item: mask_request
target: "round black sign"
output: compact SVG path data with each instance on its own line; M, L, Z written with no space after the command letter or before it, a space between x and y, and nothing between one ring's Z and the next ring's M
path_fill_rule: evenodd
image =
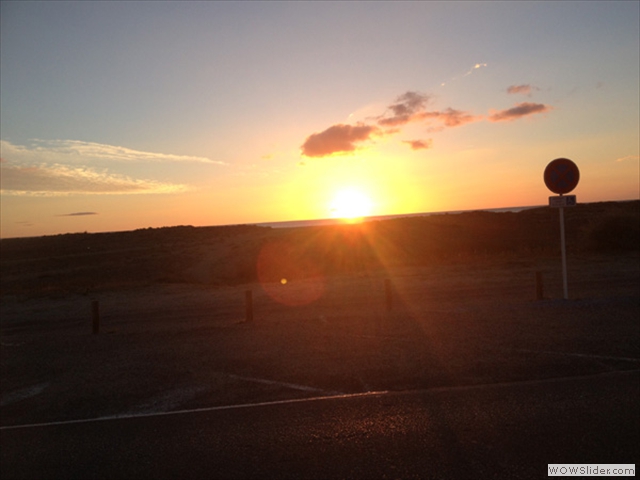
M544 181L547 187L553 192L561 195L571 192L578 184L580 176L578 166L572 161L565 158L559 158L550 162L545 169L544 174Z

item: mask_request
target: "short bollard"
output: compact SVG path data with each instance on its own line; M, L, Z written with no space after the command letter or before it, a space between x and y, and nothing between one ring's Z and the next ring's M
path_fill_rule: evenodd
M252 295L252 291L248 289L245 293L246 313L246 317L245 321L248 322L252 322L253 320L253 310Z
M538 300L542 300L544 296L543 280L542 276L542 272L538 271L535 273L536 289L536 299Z
M386 310L389 311L393 310L392 309L393 303L392 288L390 279L385 279L384 283L385 289Z
M100 321L99 316L99 302L96 300L92 300L91 304L92 310L92 328L93 334L98 334L99 332L99 325Z

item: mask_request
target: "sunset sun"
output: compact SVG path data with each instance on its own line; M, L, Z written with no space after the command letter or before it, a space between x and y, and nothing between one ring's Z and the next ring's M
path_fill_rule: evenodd
M330 205L331 212L331 216L335 218L339 218L347 220L352 220L364 217L370 215L372 211L372 202L370 198L362 192L356 189L345 189L337 192Z

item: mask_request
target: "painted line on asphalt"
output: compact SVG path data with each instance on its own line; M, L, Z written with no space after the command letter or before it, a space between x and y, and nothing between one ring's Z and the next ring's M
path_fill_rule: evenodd
M588 375L507 382L500 382L484 384L468 385L444 386L428 389L405 391L378 391L328 396L281 400L234 405L218 406L165 412L125 414L84 419L43 423L38 423L7 426L0 426L0 431L42 427L59 426L98 422L174 415L220 411L238 409L291 404L325 400L380 396L385 395L400 395L408 393L425 392L436 392L456 390L463 390L512 386L519 386L554 383L614 375L640 374L640 370L625 370L621 371L609 372Z
M302 385L257 378L250 377L246 377L230 374L228 374L227 377L234 379L250 382L271 385L281 386L292 389L309 392L319 393L325 396L335 396L346 395L342 392L332 391L327 391L319 388Z
M22 400L36 396L43 392L50 384L50 382L45 382L5 394L0 402L0 408Z
M330 399L346 398L381 395L388 393L388 391L381 391L377 392L367 392L352 394L343 394L337 395L272 401L233 405L207 407L195 409L179 410L167 412L143 413L137 413L108 416L86 419L82 419L43 423L38 423L8 426L0 426L0 430L7 430L39 427L58 426L107 421L139 418L164 416L184 414L208 412L257 407L297 403Z

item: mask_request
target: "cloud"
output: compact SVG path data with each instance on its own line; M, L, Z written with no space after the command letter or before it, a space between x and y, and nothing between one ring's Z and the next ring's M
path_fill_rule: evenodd
M89 195L94 194L141 194L164 193L177 193L190 190L186 185L161 183L152 180L134 179L124 175L112 174L105 171L99 171L85 167L73 167L57 164L50 165L20 166L9 165L5 162L1 166L0 179L0 191L3 195L54 196L77 194Z
M552 107L547 105L524 102L516 105L516 106L509 109L498 111L490 114L488 118L490 122L512 121L526 116L550 111Z
M486 63L476 63L476 64L463 74L454 77L449 81L457 81L458 79L466 77L470 75L476 71L476 70L487 67L489 65ZM448 84L445 82L441 82L439 86L444 86Z
M481 120L483 116L476 116L464 111L457 110L450 108L448 108L442 111L427 112L424 114L424 118L435 119L441 122L445 127L455 127Z
M358 143L368 140L374 135L389 135L399 133L402 127L410 123L424 123L428 124L435 121L441 123L440 129L460 126L484 118L464 111L451 108L429 112L426 108L432 98L428 95L412 91L408 91L396 98L395 102L388 106L383 114L368 118L377 124L360 123L356 125L340 124L334 125L319 133L314 133L307 138L301 147L301 154L307 157L324 157L336 153L354 152ZM428 145L416 143L414 147L410 142L413 149L429 148L432 144L430 139ZM430 131L438 130L433 127Z
M378 117L378 124L382 126L397 126L404 125L410 122L422 119L426 106L430 100L429 96L412 91L408 91L397 98L395 103L387 107L392 113L390 117L385 117L386 113Z
M125 147L73 140L37 140L32 140L31 145L16 145L4 140L0 141L0 147L3 157L12 159L17 157L32 160L62 163L71 163L86 162L92 160L104 160L116 162L192 162L225 165L225 162L217 161L204 157L148 152L131 149Z
M393 113L392 116L384 116L388 114L386 113L379 117L377 123L382 126L402 126L409 123L424 122L428 122L433 120L441 122L446 127L455 127L479 120L482 118L463 111L450 108L439 111L427 111L425 108L430 100L430 96L410 91L398 97L395 104L389 106L388 109ZM386 133L397 133L399 129L387 130Z
M379 133L379 129L374 126L363 124L354 125L338 124L332 126L321 132L310 135L301 146L302 154L308 157L322 157L330 155L334 153L344 153L354 151L357 143L363 142L369 139L374 134Z
M371 139L374 135L378 136L396 134L410 124L423 124L427 126L426 132L437 132L447 128L457 127L486 119L484 115L475 115L470 112L449 107L441 110L427 110L432 96L413 91L408 91L401 95L380 115L367 117L368 123L359 123L355 125L336 124L319 133L314 133L307 138L301 147L302 155L308 157L324 157L336 153L353 152L358 143ZM552 106L523 102L510 109L499 111L492 111L488 119L493 122L508 121L529 115L550 111ZM426 143L412 143L421 141L406 141L414 150L418 149L431 148L431 139ZM509 87L522 92L536 87L522 85ZM486 64L476 64L469 72L486 66Z
M471 75L474 71L484 67L485 67L489 66L485 63L476 63L470 70L466 72L463 76L464 77Z
M432 145L432 139L427 139L429 140L411 140L403 141L403 143L408 144L411 148L413 150L429 149Z
M540 90L539 88L528 84L521 85L512 85L507 88L507 94L520 94L530 96L532 92Z
M98 215L98 213L96 212L75 212L73 213L57 215L55 216L60 217L66 217L85 216Z
M640 160L640 156L638 155L626 155L628 156L621 157L616 159L616 162L637 161L639 161Z

